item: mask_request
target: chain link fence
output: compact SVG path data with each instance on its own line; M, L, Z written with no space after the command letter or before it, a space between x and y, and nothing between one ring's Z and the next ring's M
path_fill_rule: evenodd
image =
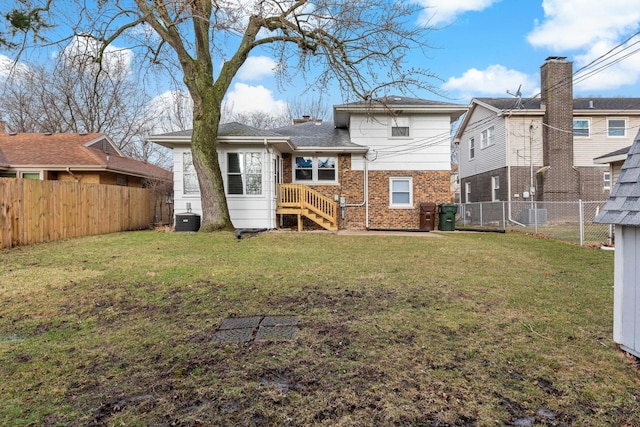
M456 229L489 229L512 230L542 234L555 239L586 246L597 245L611 245L613 241L613 228L605 224L594 224L593 220L603 207L606 201L578 201L576 202L484 202L459 204L456 219Z

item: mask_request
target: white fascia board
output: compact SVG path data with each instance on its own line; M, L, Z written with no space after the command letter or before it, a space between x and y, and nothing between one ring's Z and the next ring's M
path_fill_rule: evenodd
M597 158L593 160L594 164L608 164L621 161L625 161L627 157L627 154L621 154L617 155Z
M370 149L367 147L298 147L293 151L296 153L357 153L367 153Z

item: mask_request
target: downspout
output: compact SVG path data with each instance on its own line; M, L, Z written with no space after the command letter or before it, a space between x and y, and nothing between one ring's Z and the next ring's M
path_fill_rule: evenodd
M274 183L273 194L269 196L268 219L269 228L273 228L276 222L275 213L274 198L276 197L277 187L277 183ZM268 142L267 138L264 138L263 141L268 160L270 167L274 166L273 165L273 159L269 150L268 146ZM271 180L272 176L276 176L276 171L272 171L273 173L269 175L268 179L273 183Z
M511 144L510 123L507 117L505 119L506 150L507 152L506 160L507 162L507 187L508 195L507 199L508 207L508 218L511 223L512 211L511 205L512 201L512 186L511 163Z
M510 122L508 119L511 115L511 113L505 120L506 126L507 144L507 158L508 166L507 164L508 174L508 218L509 222L513 223L520 226L524 227L525 225L518 222L512 218L512 187L511 164L511 143L510 132L509 128ZM530 130L531 133L531 127Z
M363 195L363 202L359 203L351 204L345 204L344 207L360 207L365 206L365 226L367 229L369 224L368 205L368 160L365 153L363 156L364 164L363 172L364 170L363 186L364 184Z
M364 161L364 181L365 211L365 228L368 229L369 227L369 203L368 196L369 198L368 183L368 159L365 153L363 157Z
M77 181L75 182L80 182L80 181L79 177L72 172L70 167L67 167L66 169L67 173L68 173Z

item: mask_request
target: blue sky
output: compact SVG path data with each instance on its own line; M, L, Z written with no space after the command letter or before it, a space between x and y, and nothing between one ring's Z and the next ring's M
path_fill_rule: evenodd
M429 42L434 48L427 51L428 57L418 56L411 58L411 65L429 69L442 80L433 82L445 97L426 91L417 91L417 97L466 104L473 97L508 97L507 90L514 94L520 86L523 97L535 96L539 91L539 69L548 56L562 56L573 62L574 73L598 58L604 58L600 72L593 66L587 67L593 74L582 73L584 81L574 86L574 97L640 97L640 52L633 53L640 45L640 37L634 37L626 44L608 55L604 55L640 30L640 4L636 0L413 0L425 8L422 16L416 16L416 23L435 27L430 33ZM279 92L269 71L269 58L253 57L245 66L229 96L240 109L258 106L262 102L286 103L296 96L297 90L291 87L285 92ZM342 102L342 95L336 92L329 94L329 104ZM629 56L612 65L624 55Z
M594 65L588 66L582 80L574 89L574 96L617 96L640 97L640 52L635 54L634 49L640 49L640 36L635 36L623 46L611 51L640 30L640 4L635 0L410 0L423 7L424 13L415 16L416 24L436 27L430 32L429 41L433 48L427 50L428 58L417 54L408 65L429 69L442 80L431 81L445 97L426 91L418 91L415 95L422 98L466 104L474 97L507 97L507 90L515 93L519 86L525 98L539 93L539 68L548 56L563 56L573 62L574 72L598 58L605 59L600 70ZM255 55L250 58L236 78L227 99L237 110L245 112L253 110L272 111L280 109L299 96L300 88L290 86L281 91L278 87L273 71L274 62L270 57ZM338 91L324 94L324 101L329 105L342 102L344 98ZM0 64L11 61L0 51Z

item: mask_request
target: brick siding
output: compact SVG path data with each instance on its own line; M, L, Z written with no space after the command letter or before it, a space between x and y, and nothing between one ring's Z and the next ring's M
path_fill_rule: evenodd
M415 229L419 228L420 203L426 202L439 204L451 202L452 198L450 187L450 171L368 171L369 185L369 228ZM366 209L364 203L364 171L351 169L351 154L340 154L338 158L339 185L310 185L310 187L324 195L333 199L335 195L345 197L347 204L358 205L362 206L348 206L345 210L343 215L339 208L339 229L364 229L366 225ZM389 181L390 177L411 177L413 181L413 208L407 209L389 208ZM284 155L283 176L284 182L292 182L292 165L290 155ZM296 216L289 215L284 218L284 227L294 227L297 220ZM317 229L321 228L310 221L304 221L304 229Z
M579 199L579 174L573 167L573 98L572 63L561 58L557 59L551 58L546 61L541 68L541 101L545 108L543 135L543 158L545 169L540 178L540 196L542 201L574 201Z

